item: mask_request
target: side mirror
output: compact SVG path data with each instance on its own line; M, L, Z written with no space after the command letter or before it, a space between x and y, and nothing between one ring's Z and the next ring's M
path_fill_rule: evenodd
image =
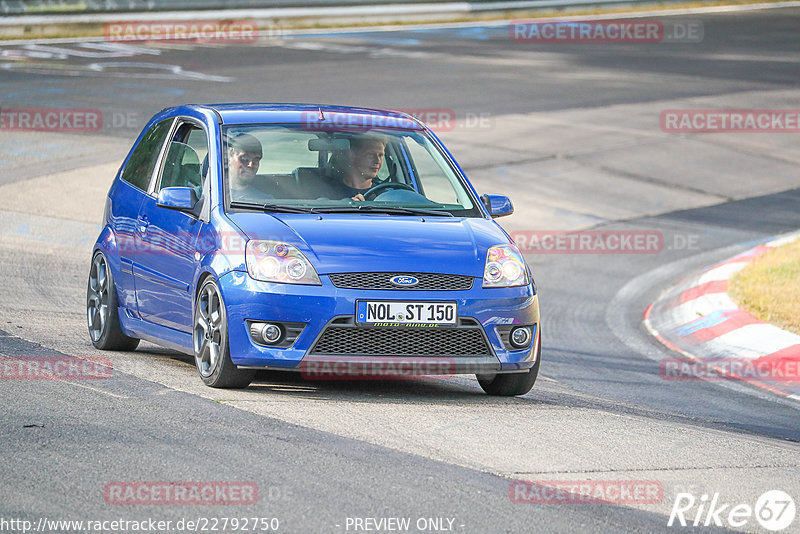
M481 200L484 206L490 214L492 218L497 218L513 214L514 210L511 200L507 196L503 195L485 194L480 197Z
M158 207L181 211L192 211L198 200L197 194L193 188L189 187L167 187L160 190L156 203Z

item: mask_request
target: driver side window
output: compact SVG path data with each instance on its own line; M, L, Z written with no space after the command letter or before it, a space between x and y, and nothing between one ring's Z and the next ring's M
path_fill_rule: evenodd
M202 162L208 153L207 142L207 136L204 130L200 127L188 122L179 126L169 145L164 161L156 190L156 194L162 189L168 187L190 187L194 189L198 199L202 196L203 189Z

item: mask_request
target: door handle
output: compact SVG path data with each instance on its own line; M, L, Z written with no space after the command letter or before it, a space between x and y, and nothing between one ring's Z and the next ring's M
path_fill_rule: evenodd
M142 233L146 232L147 229L150 223L149 218L145 215L143 215L138 218L139 230Z

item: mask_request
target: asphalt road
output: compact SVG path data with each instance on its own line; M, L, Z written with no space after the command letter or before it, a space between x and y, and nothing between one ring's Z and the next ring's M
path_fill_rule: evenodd
M6 44L0 46L0 102L3 108L90 108L102 112L102 129L88 133L0 131L0 356L109 356L112 378L90 382L1 380L0 528L4 519L178 519L227 516L278 518L281 532L357 532L355 519L407 517L432 531L481 532L664 532L678 492L719 497L721 503L753 505L766 490L779 489L800 500L800 431L797 404L737 383L663 380L658 361L674 356L647 335L641 314L665 287L696 270L748 248L753 242L800 227L800 153L795 134L669 134L658 127L662 110L687 108L796 109L800 82L800 9L779 9L670 18L669 23L702 23L702 42L637 44L539 44L511 42L505 27L465 27L287 36L247 45L110 45L106 43ZM86 274L108 184L139 129L153 112L176 103L225 101L318 102L435 111L455 120L434 125L479 191L510 194L518 211L502 223L513 232L589 229L661 231L665 247L653 254L526 254L540 291L545 351L539 381L529 395L513 399L488 398L471 377L373 382L315 382L267 372L247 391L225 392L203 387L187 357L145 343L133 353L105 354L93 350L83 324ZM258 503L232 506L112 505L103 496L107 484L122 481L219 481L256 483ZM517 504L509 498L509 483L515 480L656 481L664 491L658 502L643 504ZM733 530L765 532L753 517ZM800 532L799 518L783 532Z

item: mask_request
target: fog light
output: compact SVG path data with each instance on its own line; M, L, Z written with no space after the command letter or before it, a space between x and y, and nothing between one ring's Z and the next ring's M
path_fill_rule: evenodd
M255 343L260 344L274 345L280 342L284 336L283 328L279 325L270 323L264 323L254 322L250 324L249 330L251 337Z
M273 344L277 342L281 339L282 335L282 329L278 325L266 323L261 329L261 336L265 343L269 344Z
M518 327L513 329L510 334L510 341L513 346L517 348L525 348L530 344L532 335L530 327L524 326L526 327Z

